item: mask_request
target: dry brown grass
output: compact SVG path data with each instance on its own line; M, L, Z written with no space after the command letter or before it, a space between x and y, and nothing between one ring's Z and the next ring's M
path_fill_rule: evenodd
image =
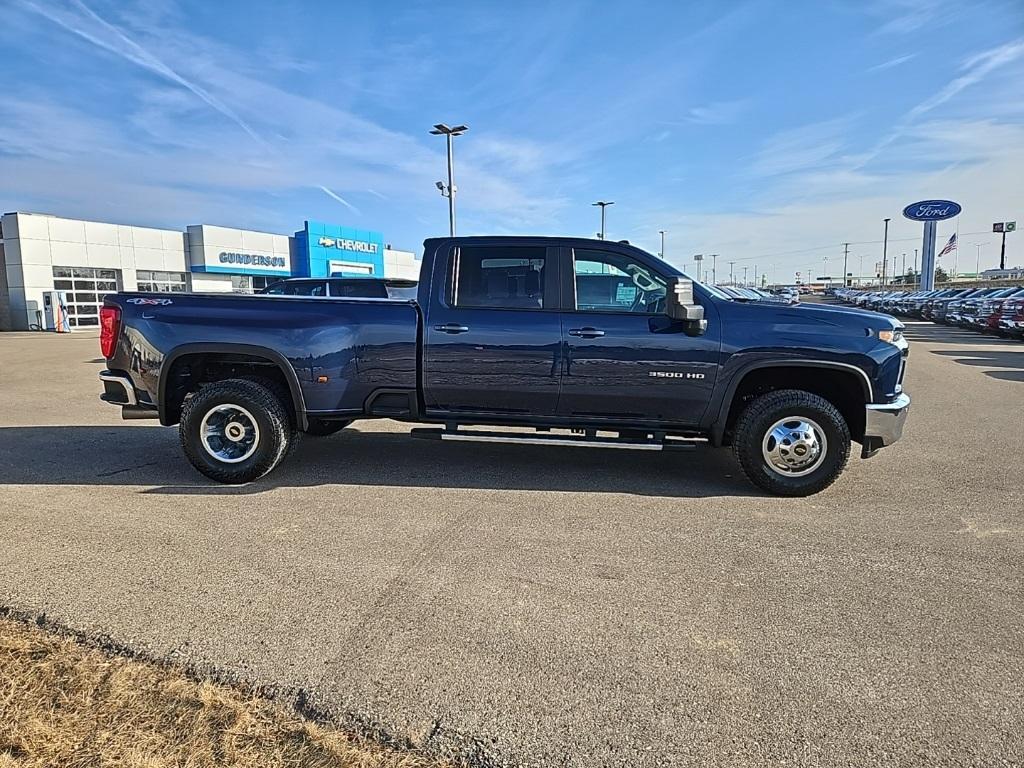
M204 768L208 766L281 766L367 768L439 768L448 764L371 743L342 731L308 722L276 703L229 686L191 680L175 668L114 656L20 622L0 618L0 768L116 766L120 768Z

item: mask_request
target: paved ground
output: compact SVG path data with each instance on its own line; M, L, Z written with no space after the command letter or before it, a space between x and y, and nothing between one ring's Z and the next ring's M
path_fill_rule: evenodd
M178 453L176 430L125 421L98 400L96 338L0 334L0 602L157 655L168 655L253 680L303 687L315 703L340 715L353 712L439 748L476 739L478 751L509 765L1020 765L1024 746L1024 345L915 324L907 387L916 400L903 442L869 461L853 460L845 476L826 493L801 501L762 497L743 481L726 452L663 456L519 447L436 445L408 439L396 422L364 422L329 439L310 439L268 480L242 488L217 487L195 474Z

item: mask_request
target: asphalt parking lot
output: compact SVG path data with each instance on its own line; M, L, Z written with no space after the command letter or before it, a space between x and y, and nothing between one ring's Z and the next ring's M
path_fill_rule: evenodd
M907 765L1021 765L1024 742L1024 344L926 324L908 325L912 346L906 387L915 400L903 441L868 461L855 460L835 486L814 498L785 500L763 496L743 480L727 451L659 455L518 446L436 445L407 438L407 425L365 421L331 438L308 438L272 476L240 489L215 485L195 473L180 454L176 430L120 420L117 409L98 402L99 345L93 336L0 334L0 605L233 678L301 689L312 708L491 765Z

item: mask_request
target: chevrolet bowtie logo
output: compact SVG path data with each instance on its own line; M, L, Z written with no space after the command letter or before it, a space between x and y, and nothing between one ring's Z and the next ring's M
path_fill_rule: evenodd
M325 247L335 247L336 243L334 239L326 237L321 237L319 240L319 245Z

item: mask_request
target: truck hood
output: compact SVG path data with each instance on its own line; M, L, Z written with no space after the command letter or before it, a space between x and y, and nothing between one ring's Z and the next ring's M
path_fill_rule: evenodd
M830 325L847 328L856 326L865 329L869 328L875 331L902 328L903 324L895 318L882 313L842 306L813 303L804 303L781 307L777 304L751 302L744 305L750 311L770 313L776 317L784 314L789 322L795 324L805 323Z

